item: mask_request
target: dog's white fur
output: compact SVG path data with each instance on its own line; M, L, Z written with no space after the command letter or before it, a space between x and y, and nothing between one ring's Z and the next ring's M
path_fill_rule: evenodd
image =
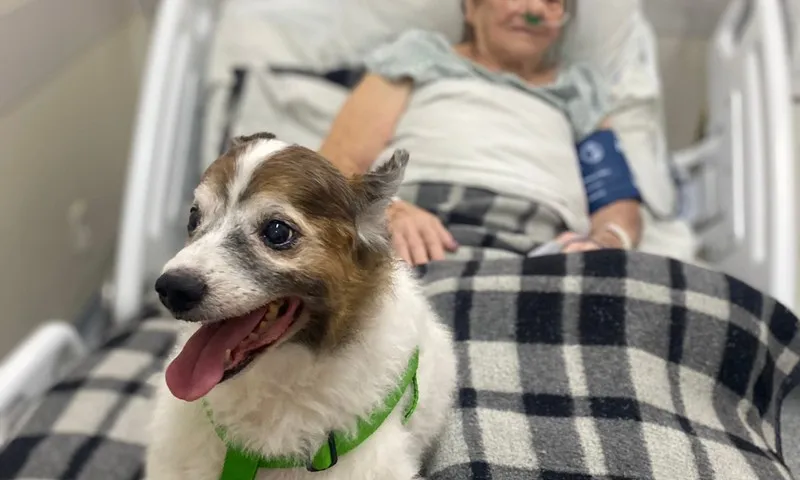
M456 378L456 361L450 333L439 321L407 268L399 263L394 266L386 293L378 300L376 314L362 323L355 337L333 353L318 354L298 344L286 343L269 350L238 375L216 386L206 397L218 422L226 426L231 434L249 448L269 457L289 455L316 450L326 440L328 431L354 431L357 418L368 416L396 386L415 348L421 348L418 375L420 397L416 411L407 425L401 423L402 414L410 399L411 389L379 430L355 450L341 457L336 467L324 472L311 473L304 469L260 470L256 478L264 480L351 479L409 480L418 476L423 454L436 440L449 416ZM150 445L148 449L146 476L149 480L218 480L227 448L217 436L199 401L188 403L171 396L162 379L153 416ZM197 326L187 324L177 344L181 347ZM252 171L252 161L242 163L235 182L240 182L245 170ZM261 145L266 156L274 145Z

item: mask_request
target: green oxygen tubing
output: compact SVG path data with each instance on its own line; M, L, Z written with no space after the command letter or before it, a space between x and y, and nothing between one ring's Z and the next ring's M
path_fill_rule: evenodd
M530 26L547 26L555 28L564 26L568 22L570 18L569 12L565 12L563 16L560 20L552 22L546 22L545 18L541 15L537 15L529 12L526 12L523 16L525 23Z
M543 19L540 15L535 15L527 11L524 15L525 22L529 25L536 26L540 25L543 23Z

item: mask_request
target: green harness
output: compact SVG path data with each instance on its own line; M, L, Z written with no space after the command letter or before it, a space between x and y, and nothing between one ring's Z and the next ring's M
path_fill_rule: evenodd
M219 480L254 480L259 469L285 469L304 468L312 472L326 471L336 465L338 458L354 450L371 436L383 423L399 403L409 386L413 387L412 399L405 410L402 423L406 424L416 408L419 396L417 378L417 372L419 360L419 349L413 353L396 389L385 398L383 406L377 409L366 419L358 419L356 432L354 436L338 432L331 432L326 443L322 445L311 460L294 457L282 457L266 458L252 452L248 452L233 442L228 436L225 428L214 422L211 410L206 401L202 401L207 414L219 437L228 447Z

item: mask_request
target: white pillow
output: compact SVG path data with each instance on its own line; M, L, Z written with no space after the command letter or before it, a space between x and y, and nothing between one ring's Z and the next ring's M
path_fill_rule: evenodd
M419 28L440 31L453 41L457 41L461 33L460 0L268 0L230 0L223 4L214 55L223 63L262 66L267 63L320 69L324 70L358 63L369 50L410 28ZM217 69L217 73L226 73Z

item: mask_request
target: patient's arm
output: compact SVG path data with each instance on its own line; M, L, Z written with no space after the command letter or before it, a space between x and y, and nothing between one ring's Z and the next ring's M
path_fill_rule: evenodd
M557 239L565 246L564 251L581 251L604 247L619 248L623 247L634 248L638 245L641 237L642 223L640 209L641 197L624 153L619 147L616 137L607 120L603 120L599 129L578 144L581 172L589 201L591 228L587 240L570 231Z
M374 74L367 74L345 103L334 122L319 152L330 161L346 175L355 175L367 172L394 135L397 124L405 110L412 86L411 81L393 82ZM399 256L410 264L421 265L433 260L443 260L445 250L452 251L457 248L456 242L437 217L422 209L402 201L394 201L388 209L389 224L393 245Z
M405 109L411 89L411 81L393 82L374 74L367 74L346 101L333 123L330 132L320 148L320 153L347 175L366 173L393 136L398 122Z
M579 155L581 159L581 169L587 193L590 198L591 228L590 237L602 245L611 246L624 246L621 237L627 237L631 248L635 248L639 243L642 228L640 207L641 197L624 151L621 147L608 117L601 122L599 129L589 138L603 147L598 166L586 165L591 156L588 151L582 151L579 144ZM600 172L604 169L611 174L602 179Z

